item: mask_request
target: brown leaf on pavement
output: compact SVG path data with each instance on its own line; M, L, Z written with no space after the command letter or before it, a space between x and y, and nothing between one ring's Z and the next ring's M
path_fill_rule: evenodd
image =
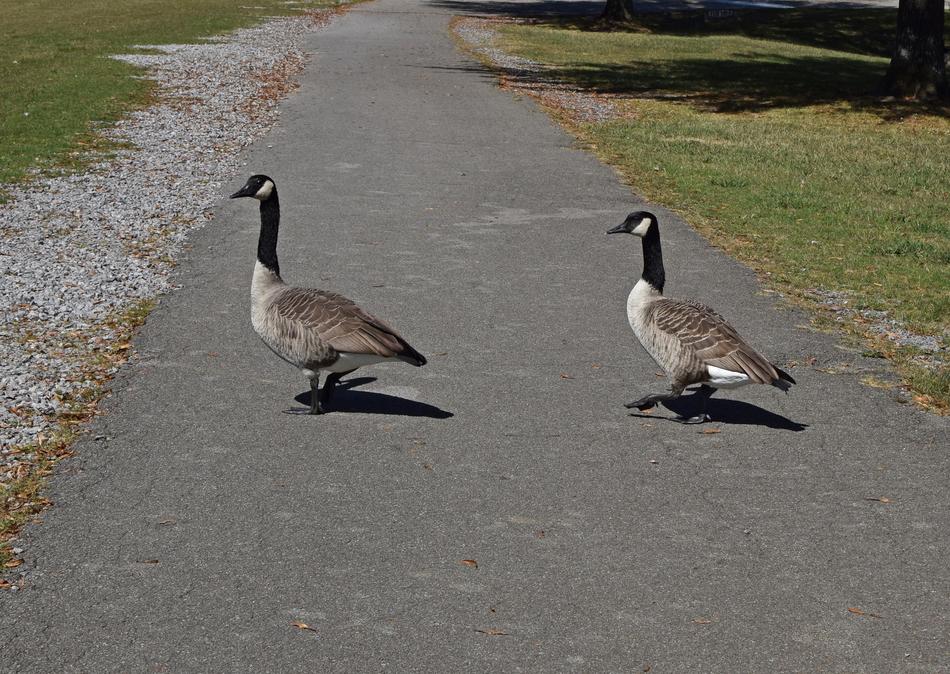
M706 618L697 618L692 621L692 622L696 624L707 625L705 624L710 624L713 622L712 621Z
M476 560L472 559L465 559L461 560L461 564L462 564L469 567L477 569L478 568L478 564Z
M699 432L702 434L716 434L721 432L722 431L718 428L706 428Z
M878 502L886 504L893 502L892 499L885 497L865 497L865 500Z
M300 621L292 621L291 625L301 630L305 630L314 632L318 632L315 628L311 627L307 624Z
M862 609L855 607L848 607L848 611L853 614L861 616L865 616L880 619L884 616L874 613L863 611Z
M10 569L15 568L23 564L23 559L12 559L3 564L3 566Z
M477 629L474 631L490 636L503 636L508 634L502 630L495 628L489 628L484 630L482 629Z

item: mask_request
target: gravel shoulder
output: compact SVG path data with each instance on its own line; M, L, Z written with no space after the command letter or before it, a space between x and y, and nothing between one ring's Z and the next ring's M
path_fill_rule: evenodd
M0 208L0 367L0 489L30 474L45 443L51 443L75 417L88 418L108 381L128 355L128 348L115 348L129 333L124 321L130 310L145 309L150 301L173 288L171 277L190 233L212 222L219 190L241 164L239 151L263 135L278 117L278 102L293 86L293 79L307 59L302 44L308 33L328 23L334 12L323 11L292 18L280 18L200 44L144 46L154 53L121 55L115 57L142 67L144 76L158 83L157 102L100 131L122 149L82 173L53 177L37 177L25 185L3 186L13 199Z

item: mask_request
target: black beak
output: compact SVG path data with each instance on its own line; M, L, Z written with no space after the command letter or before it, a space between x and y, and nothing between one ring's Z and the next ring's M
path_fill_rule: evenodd
M232 199L236 198L253 196L254 192L252 188L248 185L246 185L236 192L228 197Z
M626 222L624 222L610 229L605 232L606 234L625 233L630 233L630 229L628 227Z

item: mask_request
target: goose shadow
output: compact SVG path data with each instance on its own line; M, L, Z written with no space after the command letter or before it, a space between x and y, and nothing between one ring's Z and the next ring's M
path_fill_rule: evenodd
M800 432L806 429L809 425L799 423L750 403L735 400L710 398L706 411L710 418L710 423L717 423L739 425L757 425L782 430ZM689 417L699 413L699 399L693 402L694 395L663 402L664 407L677 415ZM634 412L629 415L641 418L675 422L674 418Z
M359 377L350 380L340 381L337 385L331 400L326 406L327 413L360 413L444 419L452 418L454 414L433 405L396 396L376 392L351 390L376 381L376 377ZM309 407L311 400L311 392L308 390L296 396L294 400Z

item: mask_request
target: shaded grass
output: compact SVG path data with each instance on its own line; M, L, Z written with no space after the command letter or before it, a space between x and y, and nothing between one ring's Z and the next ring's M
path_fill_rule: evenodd
M889 61L878 55L891 11L812 11L762 13L738 19L732 25L663 27L668 17L621 32L599 32L594 24L508 25L502 29L503 48L552 67L545 76L594 92L619 96L618 105L632 114L606 123L573 125L575 132L609 162L617 166L639 193L681 212L710 239L766 275L781 289L801 292L814 287L850 293L859 307L886 311L916 332L940 336L946 346L950 303L950 121L942 109L889 104L870 96ZM945 405L950 403L945 369L927 374L915 366L910 352L889 354L914 386ZM836 43L837 51L811 45ZM835 26L835 17L847 20L844 28Z
M113 121L125 110L147 102L151 84L135 77L142 71L107 56L133 51L133 45L179 42L188 42L258 22L263 16L298 13L303 9L337 4L326 0L304 0L293 5L277 0L256 0L252 3L236 0L76 0L70 3L24 0L4 15L4 43L0 61L0 79L3 83L0 99L0 183L20 181L31 167L79 166L89 150L102 150L108 147L93 132L95 123Z

